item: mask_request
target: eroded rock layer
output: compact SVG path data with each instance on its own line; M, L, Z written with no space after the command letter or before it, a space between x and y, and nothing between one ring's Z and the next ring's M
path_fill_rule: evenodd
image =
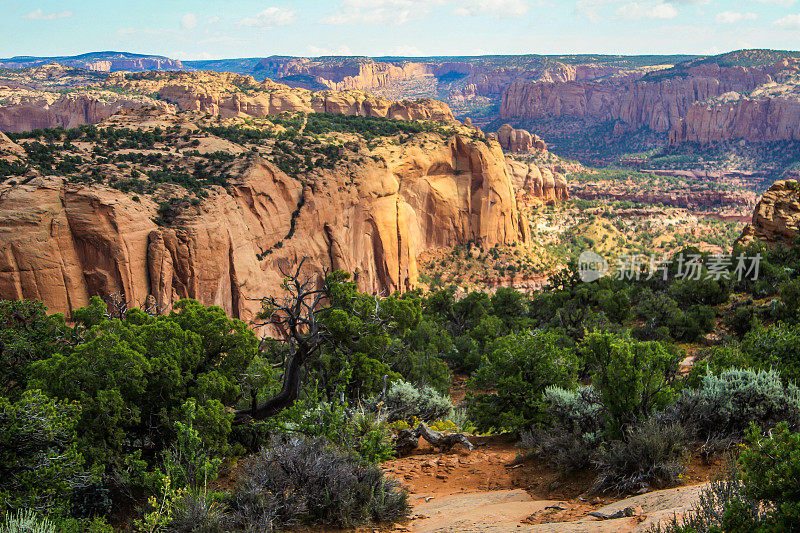
M197 111L221 117L264 117L285 112L325 112L410 120L454 121L448 104L432 99L394 101L357 91L311 91L290 87L267 80L260 82L249 76L227 73L200 72L196 73L183 72L115 73L92 83L82 80L75 86L75 74L60 67L47 66L29 71L27 75L5 85L0 79L0 131L19 132L51 127L70 127L101 122L118 112L133 109L154 108L164 115L184 111ZM42 72L60 77L46 86L37 78Z
M187 209L165 226L154 223L158 205L152 197L132 199L132 195L101 185L84 185L66 182L61 178L36 177L24 185L2 184L0 192L0 298L37 298L55 312L65 312L87 303L89 296L118 294L139 305L151 297L163 308L185 296L221 306L231 315L250 321L259 308L259 297L278 293L281 280L279 265L289 266L307 255L309 270L342 269L353 273L361 289L375 292L413 289L417 280L417 255L428 249L478 241L486 246L526 241L528 232L515 202L515 188L498 144L456 135L447 140L430 139L424 143L380 149L375 158L338 166L309 181L291 177L263 158L253 155L242 162L241 171L225 188L215 185L202 203Z

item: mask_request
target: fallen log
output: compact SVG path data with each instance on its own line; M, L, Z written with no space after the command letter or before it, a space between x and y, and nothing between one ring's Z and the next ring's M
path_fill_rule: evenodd
M455 445L460 444L466 448L471 452L474 448L473 444L462 433L446 434L429 429L423 421L415 429L401 430L397 436L395 446L398 455L407 455L417 448L420 436L440 451L445 453L450 451Z

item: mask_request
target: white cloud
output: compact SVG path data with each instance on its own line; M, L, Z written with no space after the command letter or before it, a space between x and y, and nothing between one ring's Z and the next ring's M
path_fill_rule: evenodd
M173 51L169 57L179 60L183 61L192 60L212 60L221 59L222 57L218 55L208 53L207 51L203 51L199 53L190 54L184 51L181 50L177 51Z
M423 52L418 48L414 46L410 45L402 45L392 49L391 54L395 56L406 57L420 57L424 56Z
M800 30L800 14L791 14L779 19L773 23L777 27L785 29L793 29Z
M676 17L678 13L677 9L669 2L664 3L656 2L644 3L632 2L617 9L616 13L618 16L630 19L671 19Z
M755 1L764 4L774 4L787 7L791 6L796 3L796 0L753 0Z
M355 24L366 24L383 25L387 24L400 25L425 17L433 6L442 4L443 0L342 0L338 10L326 17L323 22L334 25Z
M454 14L461 16L469 16L484 15L488 14L496 18L513 17L524 15L528 11L529 7L526 1L522 0L462 0L459 4L453 11Z
M198 23L196 14L191 13L186 13L181 19L180 24L183 29L190 30L196 28Z
M255 17L251 17L245 18L240 21L240 25L250 27L257 27L270 29L279 26L285 26L293 23L296 19L297 12L287 8L273 6L259 12Z
M125 27L117 30L117 35L121 37L148 36L154 37L155 36L161 37L169 35L175 32L164 29L143 28L139 29L132 27Z
M50 20L68 18L73 16L73 12L68 10L56 13L57 12L45 13L41 7L31 12L23 15L21 17L30 20Z
M730 11L726 11L719 13L716 17L716 22L721 23L727 24L731 24L739 22L745 20L754 20L758 18L757 14L750 12L745 13Z
M584 17L593 23L599 23L602 19L600 14L600 10L604 5L616 2L620 0L577 0L575 7L575 12L580 17Z
M314 57L325 56L340 56L353 55L351 50L349 46L344 45L339 47L331 48L320 47L309 45L307 47L310 56Z

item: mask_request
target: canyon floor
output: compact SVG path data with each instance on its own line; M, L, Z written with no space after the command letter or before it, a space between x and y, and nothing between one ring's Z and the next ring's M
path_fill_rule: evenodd
M591 494L592 472L566 474L555 471L541 459L522 459L522 452L513 441L504 436L470 438L477 445L473 453L459 448L445 454L439 453L429 446L421 446L414 455L386 462L382 466L385 472L398 478L409 491L413 509L410 521L391 527L387 531L425 533L456 532L576 532L646 531L655 524L686 512L696 500L698 493L720 465L705 464L698 455L693 455L681 486L626 498ZM593 512L611 515L627 509L629 516L611 519L602 519L589 515ZM362 531L380 531L373 528L367 528Z
M423 440L414 454L382 463L382 468L388 475L396 477L409 492L412 511L409 521L381 529L373 527L362 528L359 532L466 533L503 532L509 531L547 533L564 532L644 532L661 522L683 514L696 502L699 492L722 466L724 459L720 458L707 462L697 453L691 454L681 486L628 497L592 493L593 471L566 473L551 468L544 459L526 457L516 441L508 435L469 437L475 448L471 453L459 446L448 453L440 453ZM451 395L456 404L463 399L465 380L457 375ZM604 519L589 515L594 511L610 517L621 511L622 517Z

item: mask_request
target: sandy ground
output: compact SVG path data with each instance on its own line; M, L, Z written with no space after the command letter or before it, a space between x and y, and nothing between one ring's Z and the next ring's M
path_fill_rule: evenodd
M539 460L520 460L520 451L514 443L503 437L475 437L476 448L471 454L459 447L446 455L438 453L424 442L414 455L386 462L381 466L387 474L397 477L409 491L413 508L411 520L387 529L396 532L430 533L461 532L465 533L514 531L521 532L634 532L645 531L660 521L682 513L695 501L698 492L715 469L715 465L704 465L699 457L692 457L683 486L624 499L591 495L589 491L593 478L592 472L567 475L558 473ZM588 515L597 510L609 515L627 508L632 516L602 520ZM372 527L362 531L381 531Z

